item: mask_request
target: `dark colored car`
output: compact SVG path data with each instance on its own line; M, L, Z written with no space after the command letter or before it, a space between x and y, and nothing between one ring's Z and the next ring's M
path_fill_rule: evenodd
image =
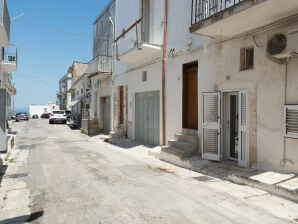
M68 121L69 121L72 113L70 110L65 110L65 113Z
M22 112L18 113L16 115L16 122L24 120L27 121L29 120L29 116L26 114L28 113Z
M43 113L42 115L41 113L41 118L48 119L50 117L49 113Z
M76 129L80 128L80 118L78 114L71 114L69 120L69 125L71 129Z
M36 114L34 114L34 116L33 114L31 118L34 119L38 119L38 115Z

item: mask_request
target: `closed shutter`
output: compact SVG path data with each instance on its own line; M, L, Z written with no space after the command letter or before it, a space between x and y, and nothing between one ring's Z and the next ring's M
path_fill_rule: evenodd
M248 167L249 163L249 140L248 121L248 117L249 113L248 112L248 93L246 90L242 90L240 91L239 92L239 139L239 162L238 162L240 166Z
M221 112L220 109L220 93L216 92L210 93L202 93L202 107L203 111L202 116L202 156L204 159L213 160L219 161L220 159L220 117Z
M285 113L285 137L296 138L298 138L298 105L285 105L285 109L284 107Z

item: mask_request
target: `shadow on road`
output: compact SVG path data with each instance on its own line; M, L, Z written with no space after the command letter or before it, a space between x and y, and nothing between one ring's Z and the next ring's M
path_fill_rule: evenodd
M19 216L17 217L7 219L3 220L0 221L0 224L4 224L17 223L30 222L34 221L38 219L42 216L43 216L44 212L42 211L37 211L39 212L35 212L30 215Z
M0 184L1 184L3 177L4 176L8 166L0 166Z

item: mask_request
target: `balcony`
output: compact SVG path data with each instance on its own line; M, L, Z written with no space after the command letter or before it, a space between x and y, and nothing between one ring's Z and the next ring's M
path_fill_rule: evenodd
M115 41L116 43L117 59L123 62L129 63L135 66L137 66L161 57L162 46L149 42L144 42L142 39L140 29L141 31L141 19L139 19L127 29L123 30L122 34L117 37Z
M252 31L262 27L297 14L298 6L298 0L292 0L283 1L277 0L193 0L192 3L191 23L190 32L219 39L225 39Z
M2 46L6 47L9 45L10 33L10 18L6 2L6 0L0 0L0 46Z
M1 70L7 72L11 72L17 70L17 50L16 46L11 45L7 48L2 48L2 52L1 63Z
M96 76L100 79L99 80L105 79L107 77L111 76L112 72L112 57L110 56L98 56L88 62L88 72L89 76Z

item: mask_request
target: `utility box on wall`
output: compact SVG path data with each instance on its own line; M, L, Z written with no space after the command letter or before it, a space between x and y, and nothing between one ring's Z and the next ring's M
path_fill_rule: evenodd
M7 94L6 89L0 89L0 152L6 152L7 148L7 143L6 136L7 138L6 127L7 123L6 116L6 107L7 101L6 103L7 98Z

